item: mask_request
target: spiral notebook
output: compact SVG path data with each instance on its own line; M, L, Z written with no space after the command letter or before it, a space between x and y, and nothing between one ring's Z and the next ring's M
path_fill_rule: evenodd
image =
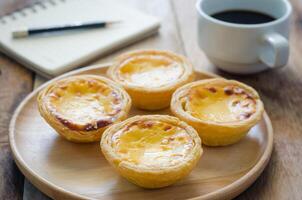
M15 59L24 65L41 74L48 77L55 76L79 66L103 54L141 39L154 33L158 30L160 24L158 19L122 5L105 0L46 0L0 18L0 51ZM60 25L78 21L82 22L97 21L113 21L120 20L123 22L107 28L68 31L55 34L45 34L37 35L25 38L15 39L12 36L12 31L19 27L34 27Z

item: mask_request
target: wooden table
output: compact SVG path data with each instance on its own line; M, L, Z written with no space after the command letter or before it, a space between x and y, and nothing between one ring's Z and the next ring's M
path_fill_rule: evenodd
M291 25L290 43L291 47L290 58L288 65L281 69L265 72L250 76L234 76L218 70L210 64L196 43L196 21L195 0L154 0L150 1L132 0L114 0L136 8L150 14L160 17L162 21L162 26L158 34L135 44L122 49L91 63L99 63L109 61L115 56L128 50L148 48L164 49L171 50L186 56L192 61L195 67L214 72L226 77L236 79L251 85L258 90L264 102L266 110L271 118L275 132L273 154L268 166L260 177L250 188L240 195L236 199L302 199L302 78L302 0L291 0L294 11L293 19ZM8 143L8 128L10 119L14 110L26 95L45 80L31 71L0 53L0 181L0 199L48 199L25 179L14 163ZM0 2L0 14L22 6L21 5L35 0L7 0Z

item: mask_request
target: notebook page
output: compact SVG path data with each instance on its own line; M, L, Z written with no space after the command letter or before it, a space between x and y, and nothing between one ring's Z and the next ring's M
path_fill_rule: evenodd
M13 14L14 20L11 16L7 16L2 19L6 23L0 23L0 42L1 48L8 52L16 58L37 69L51 75L56 75L71 69L80 64L121 45L136 39L149 32L156 30L159 26L159 22L156 18L149 16L130 8L125 7L121 5L111 3L105 0L68 0L62 1L56 0L54 4L48 3L42 6L38 4L31 8L24 9L22 14L17 12ZM49 26L61 24L66 24L74 22L105 21L111 21L114 20L120 20L123 22L104 29L94 29L70 31L57 34L47 34L37 35L25 38L15 39L11 37L11 31L22 26L30 27Z

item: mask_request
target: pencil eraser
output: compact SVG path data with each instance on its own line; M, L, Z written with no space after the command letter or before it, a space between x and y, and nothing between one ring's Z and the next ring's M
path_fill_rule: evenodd
M17 30L12 32L12 36L15 38L20 38L28 36L28 31L24 29L25 30Z

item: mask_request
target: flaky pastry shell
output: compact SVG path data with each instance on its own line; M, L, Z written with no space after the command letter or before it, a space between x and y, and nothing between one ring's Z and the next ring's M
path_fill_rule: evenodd
M68 140L76 142L92 142L99 141L104 130L112 124L120 121L126 118L131 106L131 99L124 89L112 81L101 76L91 75L78 75L57 80L47 85L38 95L37 101L39 110L41 115L49 125L53 128L62 136Z
M184 57L168 51L152 50L142 50L123 54L116 58L113 64L108 71L108 76L115 81L123 86L132 98L133 105L139 108L147 110L156 110L169 107L172 94L177 88L185 84L194 80L194 71L191 63Z
M166 115L146 115L142 116L136 116L114 125L108 128L103 134L101 142L101 148L105 157L114 168L125 178L136 185L146 188L161 188L172 184L189 174L200 158L202 153L201 141L196 131L190 126L176 118Z
M237 142L246 135L249 130L260 120L264 111L263 104L257 92L252 88L244 84L237 81L220 78L216 78L214 79L210 79L202 80L190 83L176 90L172 97L171 104L171 110L174 115L186 122L195 128L202 139L203 144L210 146L223 146L233 144Z

